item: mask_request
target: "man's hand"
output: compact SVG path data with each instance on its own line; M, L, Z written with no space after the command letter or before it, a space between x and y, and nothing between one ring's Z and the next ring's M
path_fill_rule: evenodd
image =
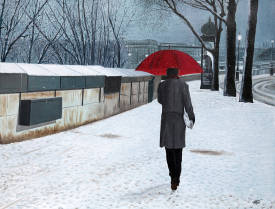
M186 112L184 112L184 116L183 116L185 124L188 128L192 129L194 125L194 120L190 120Z
M188 128L192 129L194 125L194 123L191 119L190 123L190 127Z

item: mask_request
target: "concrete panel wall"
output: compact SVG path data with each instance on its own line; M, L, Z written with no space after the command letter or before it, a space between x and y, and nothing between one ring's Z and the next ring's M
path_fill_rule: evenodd
M66 129L76 127L78 120L79 115L78 111L78 107L67 107L69 108L64 108L64 112L63 112L64 114L62 116L64 123L64 128Z
M8 94L7 97L7 115L16 115L18 113L19 107L19 95L18 93L16 94Z
M145 81L144 88L144 94L148 94L148 87L149 81Z
M19 105L19 94L17 93L15 94L6 94L0 95L0 117L3 117L12 115L16 115L18 113Z
M123 112L124 111L128 109L130 109L130 103L131 87L131 83L123 83L121 84L120 99L120 108Z
M145 82L141 81L140 83L139 81L139 95L138 100L139 104L143 104L144 102L144 94Z
M0 95L0 117L6 116L7 106L7 95Z
M82 105L82 90L65 90L63 91L56 91L56 97L62 97L62 108L64 108L78 106Z
M138 96L139 90L139 82L132 82L131 97L131 107L134 107L138 105L138 98L139 94Z
M13 139L16 132L17 118L17 116L15 115L11 115L13 116L0 117L0 142L3 143L9 143Z
M19 93L14 93L16 94L1 94L0 97L0 144L3 140L3 143L8 143L10 138L13 138L14 133L16 132L17 118L18 113L19 109Z
M25 93L21 93L21 100L39 99L42 98L50 98L55 97L55 91L45 91L41 92L33 92Z
M104 88L101 88L100 91L100 102L104 102L105 98L105 94L104 96L105 92L104 94Z
M141 82L123 83L121 85L121 91L104 95L104 88L81 89L71 90L63 90L39 92L0 94L0 143L9 143L39 137L72 128L116 114L120 112L125 111L142 104L146 103L148 100L148 81L139 81ZM32 126L23 126L18 123L20 96L22 100L58 97L62 97L62 118L58 120ZM131 98L132 105L130 105L130 100Z
M79 107L80 115L80 120L83 124L98 120L104 118L104 104L102 103L93 103L95 104L90 104Z
M144 103L148 103L148 83L150 82L146 81L145 80L145 84L144 87L145 85L144 90Z
M57 130L56 127L56 123L52 123L47 125L46 125L30 129L22 131L17 132L13 132L12 136L11 136L8 138L6 138L7 141L2 140L4 141L1 143L8 143L12 142L21 141L28 139L36 138L39 137L44 136L55 133L59 131L66 130L64 129Z
M83 99L83 105L95 103L99 103L100 101L100 88L96 88L92 89L86 89L82 90L84 91L83 94L84 92Z
M131 83L122 83L121 86L120 94L123 96L130 96L131 92Z
M104 117L106 117L110 116L114 114L117 114L119 111L119 92L115 93L105 94L104 109Z

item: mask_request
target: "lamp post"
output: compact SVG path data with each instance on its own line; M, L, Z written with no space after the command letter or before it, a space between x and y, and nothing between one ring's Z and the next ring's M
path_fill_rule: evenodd
M270 65L271 63L270 70L270 75L273 76L273 54L274 40L271 40L271 61Z
M133 66L131 58L132 54L133 53L129 52L128 55L127 63L128 67L132 68L132 64Z
M137 47L136 52L136 61L135 65L137 66L139 63L139 52Z
M242 38L241 34L239 33L237 37L238 41L238 48L237 63L236 78L237 81L239 81L239 71L240 73L239 68L239 54L240 42Z
M273 53L272 53L274 45L274 40L271 40L271 63L273 60Z

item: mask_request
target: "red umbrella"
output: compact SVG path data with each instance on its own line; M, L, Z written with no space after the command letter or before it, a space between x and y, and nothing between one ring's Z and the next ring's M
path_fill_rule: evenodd
M136 69L138 71L142 71L150 73L154 75L166 75L166 72L167 68L178 68L179 72L179 75L193 74L198 73L202 73L203 71L199 64L189 55L183 52L176 50L160 50L150 55L142 61Z

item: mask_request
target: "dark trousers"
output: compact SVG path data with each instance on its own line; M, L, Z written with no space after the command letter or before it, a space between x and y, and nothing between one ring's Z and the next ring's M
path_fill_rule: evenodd
M182 148L180 149L171 149L165 148L166 152L166 158L169 170L169 174L172 180L173 181L177 181L175 182L179 183L180 175L181 175L181 171L182 153Z

